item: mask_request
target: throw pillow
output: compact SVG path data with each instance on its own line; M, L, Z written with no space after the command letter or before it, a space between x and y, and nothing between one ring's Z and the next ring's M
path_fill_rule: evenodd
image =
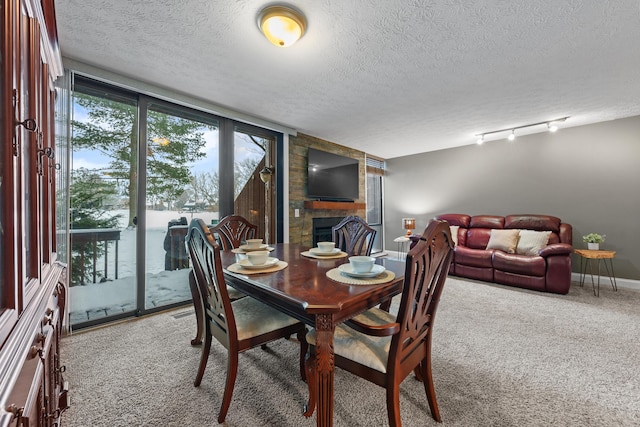
M519 238L516 249L516 254L536 256L539 255L540 250L546 246L550 237L551 231L519 230Z
M515 253L516 248L518 241L519 234L519 230L514 230L492 229L491 232L489 241L487 245L486 249L495 249L503 251L511 254Z
M452 238L453 241L456 246L458 245L458 234L459 226L451 225L450 228L450 230Z

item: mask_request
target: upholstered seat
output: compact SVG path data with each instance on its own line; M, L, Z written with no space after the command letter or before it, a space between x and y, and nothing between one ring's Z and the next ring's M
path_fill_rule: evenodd
M334 354L342 356L383 373L386 373L388 355L391 344L391 336L376 337L374 336L362 336L362 334L347 326L343 325L339 325L335 330L334 337ZM392 323L396 321L396 316L377 308L373 308L353 318L353 320L359 322L369 325L381 326ZM316 341L315 328L307 334L307 341L309 345L315 345Z

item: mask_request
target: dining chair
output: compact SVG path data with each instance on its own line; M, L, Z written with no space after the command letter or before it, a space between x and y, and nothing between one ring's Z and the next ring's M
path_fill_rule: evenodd
M217 225L209 226L209 229L215 237L217 242L222 246L222 250L231 250L239 247L248 239L254 238L257 233L257 226L251 223L246 219L239 215L227 215ZM202 305L199 290L192 277L190 275L189 282L195 312L196 322L196 337L191 340L191 345L201 345L205 327L204 312L204 308ZM231 287L227 288L230 300L240 299L247 295Z
M221 219L217 225L209 227L213 234L218 236L218 241L221 245L223 250L229 250L237 248L243 244L248 239L256 238L258 228L257 225L250 223L245 217L238 215L229 215Z
M431 342L436 311L453 255L453 245L447 221L432 220L416 244L407 255L403 288L397 317L379 308L372 308L336 327L334 335L334 361L335 365L386 389L386 403L390 427L401 427L399 400L400 384L413 371L418 379L422 380L432 416L436 421L441 422L433 381L431 361ZM317 363L327 363L315 359L316 330L312 330L306 335L309 348L306 363L309 401L304 415L308 417L313 414L316 402L317 375L316 370Z
M206 319L205 340L202 348L201 359L194 386L200 386L205 371L213 337L228 350L226 383L218 419L218 423L223 423L230 405L238 368L238 359L239 353L275 340L296 334L300 343L300 374L305 381L304 357L307 350L305 337L306 329L303 323L251 297L247 297L234 301L230 300L220 258L220 248L206 224L200 219L192 219L186 239L193 265L192 273L195 283L199 286Z
M338 248L350 255L370 255L372 249L376 231L372 228L359 216L347 216L339 223L332 228L332 232L333 240Z

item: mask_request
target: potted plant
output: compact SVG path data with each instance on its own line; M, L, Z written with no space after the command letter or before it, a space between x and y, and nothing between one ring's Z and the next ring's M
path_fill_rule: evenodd
M606 237L606 235L601 235L597 233L590 233L588 234L583 236L583 242L587 242L588 249L593 250L599 250L599 244L604 242Z

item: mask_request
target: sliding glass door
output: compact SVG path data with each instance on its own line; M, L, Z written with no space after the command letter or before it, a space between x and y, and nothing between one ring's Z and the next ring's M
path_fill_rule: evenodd
M283 139L273 132L108 85L80 76L75 76L72 97L73 111L71 148L72 162L70 201L72 256L71 260L70 323L73 327L85 327L106 321L154 311L188 302L191 297L188 284L188 274L191 266L183 243L191 219L199 218L212 225L225 215L240 214L259 227L259 236L270 242L277 241L276 176L276 147Z
M178 106L145 98L141 99L141 110L146 111L146 127L144 131L146 142L145 156L146 174L144 221L139 224L144 231L145 244L144 273L145 282L144 305L146 310L182 302L191 298L188 283L190 267L184 240L190 221L194 218L201 218L208 224L214 224L218 221L219 179L218 169L219 149L219 124L218 120Z
M137 243L135 226L137 207L138 122L137 118L138 102L136 97L114 89L106 91L80 79L75 82L72 100L72 116L70 199L71 276L70 281L70 325L93 324L110 317L117 318L137 311L136 290L136 267L135 258Z

